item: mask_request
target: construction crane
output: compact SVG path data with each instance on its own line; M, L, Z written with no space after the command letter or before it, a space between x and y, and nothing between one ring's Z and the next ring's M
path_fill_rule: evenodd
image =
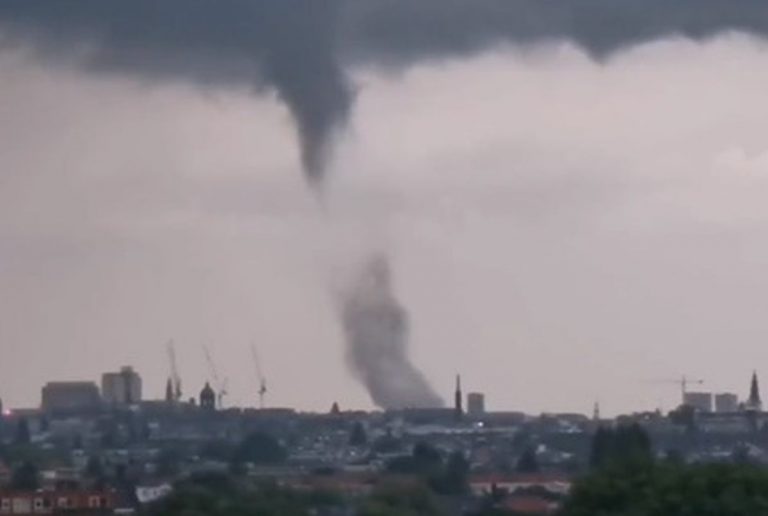
M222 380L219 376L208 347L204 345L203 348L204 352L216 391L217 403L218 409L223 409L223 399L228 394L227 389L228 380L226 378Z
M267 392L267 387L266 378L264 377L260 362L256 348L254 344L251 344L251 352L259 385L258 396L259 394L259 405L262 410L265 406L265 396Z
M182 396L181 379L179 374L177 365L174 340L170 340L167 345L167 352L169 360L170 372L170 376L169 378L173 401L178 402L181 400Z
M689 385L701 385L705 383L703 379L691 379L684 375L681 378L677 379L661 380L664 382L669 383L673 383L680 386L681 392L681 403L685 404L685 397Z

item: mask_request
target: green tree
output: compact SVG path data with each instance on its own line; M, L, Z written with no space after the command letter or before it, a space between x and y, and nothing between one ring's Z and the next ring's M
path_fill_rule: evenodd
M309 516L323 513L323 509L329 508L340 504L340 499L330 494L315 491L300 492L284 489L272 483L265 483L254 485L241 483L226 475L216 474L196 475L178 484L173 494L150 507L146 514L150 516Z
M358 421L353 424L350 434L349 441L350 446L362 446L366 445L368 440L367 435L365 428L362 423Z
M250 462L254 464L278 464L285 461L287 457L287 452L283 446L271 435L265 432L257 431L248 435L236 450L236 460L240 462Z
M463 453L459 451L454 451L449 456L445 465L444 471L436 487L436 491L441 494L450 495L457 495L465 493L468 487L468 481L470 466Z
M20 418L17 424L15 433L14 438L14 443L17 445L28 445L31 441L31 433L29 423L26 418Z
M86 476L91 479L99 479L104 477L104 469L102 461L99 456L90 456L87 462L85 472Z
M628 425L621 425L614 429L600 427L593 436L590 457L590 463L593 468L601 468L609 465L629 463L641 463L653 461L653 454L650 440L644 429L639 425L635 423Z
M424 442L418 442L413 449L411 455L398 457L391 460L387 465L387 469L392 473L418 475L428 478L439 475L442 471L443 461L442 456L437 449Z
M540 470L537 458L535 447L528 447L523 452L517 461L516 470L521 473L535 473Z
M596 471L576 482L569 497L563 506L562 516L742 516L768 515L768 470L754 466L734 464L698 464L688 465L664 461L657 463L611 465Z
M427 487L418 483L386 483L377 487L368 499L363 503L358 515L363 516L437 516L440 512L435 497Z
M39 475L38 470L34 463L27 461L18 466L13 472L11 483L11 487L16 490L27 491L33 491L39 489Z

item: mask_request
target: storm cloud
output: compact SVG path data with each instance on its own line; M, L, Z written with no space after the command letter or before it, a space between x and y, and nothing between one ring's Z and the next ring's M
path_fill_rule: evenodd
M526 45L563 40L577 44L599 60L633 44L666 37L706 38L731 29L764 35L768 32L768 11L761 0L423 0L342 0L281 2L276 0L131 0L73 0L65 2L42 0L5 0L0 3L0 30L5 47L32 46L40 57L95 72L134 74L151 79L181 80L206 85L247 85L257 91L274 90L289 108L297 128L305 176L313 185L323 181L335 132L347 123L355 93L346 70L353 65L405 66L423 60L461 56L505 44Z

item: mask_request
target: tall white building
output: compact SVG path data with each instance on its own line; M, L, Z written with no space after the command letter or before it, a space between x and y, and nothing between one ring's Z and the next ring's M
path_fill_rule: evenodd
M142 401L142 381L140 376L130 366L122 367L119 372L104 373L102 376L102 397L107 404L114 405L128 405L138 403Z

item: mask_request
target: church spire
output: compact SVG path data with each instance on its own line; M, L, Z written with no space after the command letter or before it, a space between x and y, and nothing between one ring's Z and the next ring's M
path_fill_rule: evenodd
M750 388L750 392L749 397L747 402L747 406L750 410L754 410L759 411L762 409L762 403L760 397L758 380L757 375L755 370L753 373Z
M461 418L463 414L463 400L461 388L461 380L460 375L457 374L456 377L455 398L454 403L454 408L455 414L457 419Z
M174 394L172 379L169 377L167 381L166 388L165 398L166 402L170 403L174 401L175 401Z

